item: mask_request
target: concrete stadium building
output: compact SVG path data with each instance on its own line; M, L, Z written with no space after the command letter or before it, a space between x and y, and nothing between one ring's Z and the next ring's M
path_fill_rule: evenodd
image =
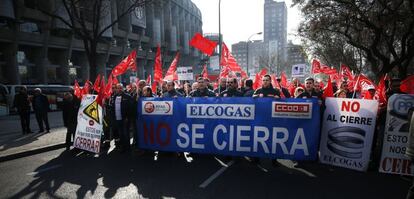
M1 0L0 9L0 83L7 84L72 84L75 78L81 82L96 77L89 77L89 67L82 40L73 34L66 24L57 19L45 14L39 9L46 5L55 11L61 18L68 19L68 15L59 0ZM195 66L199 64L201 57L201 53L189 45L189 41L196 32L202 33L202 19L201 12L194 3L189 0L153 0L141 7L135 9L111 28L104 32L103 37L98 44L97 73L108 75L112 68L116 65L133 49L137 49L137 61L138 69L137 74L128 73L124 76L123 81L128 83L130 75L136 75L142 79L153 72L155 52L157 44L161 45L162 52L163 70L167 70L177 51L181 52L181 59L179 65L186 66ZM122 9L120 5L126 3L131 0L101 0L111 12L101 20L102 26L106 26L115 20Z

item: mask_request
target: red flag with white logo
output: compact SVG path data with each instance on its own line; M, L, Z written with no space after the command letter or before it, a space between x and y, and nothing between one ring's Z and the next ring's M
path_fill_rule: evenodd
M318 60L314 59L312 61L312 74L317 74L321 72L320 70L321 66L320 62Z
M116 66L114 68L112 71L112 75L114 76L118 76L123 74L129 69L133 70L131 71L136 71L136 50L134 50L125 58Z
M177 69L178 62L180 57L180 53L178 52L177 52L176 56L172 62L164 78L164 81L173 81L178 80Z

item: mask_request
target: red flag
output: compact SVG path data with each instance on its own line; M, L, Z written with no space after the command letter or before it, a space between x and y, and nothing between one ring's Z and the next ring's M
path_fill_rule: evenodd
M228 61L229 53L230 53L226 45L223 42L222 47L222 49L220 62L220 66L226 66L228 65Z
M208 78L208 69L206 63L203 68L202 75L203 78Z
M116 77L124 73L129 69L136 71L136 50L134 50L125 58L116 66L114 68L112 71L112 75Z
M176 56L172 62L164 78L164 81L173 81L178 80L178 76L176 71L177 69L178 62L179 60L180 54L181 53L177 52Z
M93 88L95 91L99 93L100 87L101 76L99 73L97 77L95 80Z
M237 72L241 72L242 70L241 68L238 64L236 60L230 52L228 48L225 43L223 43L222 48L222 59L220 65L223 66L228 66L231 71Z
M230 68L229 70L228 66L222 66L222 68L220 72L219 76L220 80L222 78L228 78L230 72Z
M155 81L159 82L162 82L162 69L161 54L161 50L159 44L157 47L156 57L155 57L154 74L154 83Z
M204 38L201 34L197 32L194 36L190 41L190 46L194 46L193 47L198 49L202 52L210 56L212 55L217 45L217 43L208 39Z
M372 87L376 87L372 80L371 80L367 77L362 74L360 74L357 81L357 89L355 89L361 91L361 95L363 91L364 92L368 90L368 88Z
M102 108L103 105L103 101L105 100L106 94L105 96L105 91L104 86L105 88L105 81L103 77L102 80L100 82L100 88L102 89L100 89L96 100L99 105L101 105Z
M322 96L323 99L326 99L328 97L332 97L334 96L332 82L331 83L331 79L329 76L328 80L327 85L324 90Z
M260 72L256 74L255 79L253 85L253 89L256 89L261 87L262 86L262 82L261 80L263 76L267 74L267 69L265 68L263 68Z
M112 75L112 84L116 85L120 83L119 82L117 78L117 77Z
M112 92L112 78L113 80L112 75L111 73L109 77L108 76L108 81L105 87L104 92L105 98L109 98L111 96Z
M84 85L82 89L82 96L88 94L89 94L90 90L90 87L89 80L87 80Z
M158 82L154 80L154 81L151 86L152 92L156 94L157 94L157 86Z
M133 50L132 50L130 54L129 54L127 58L128 68L129 69L134 72L136 72L137 71L136 56L137 53L135 49Z
M77 80L75 78L74 89L74 95L79 99L81 99L82 95L82 91L79 85Z
M312 61L312 74L316 74L321 72L320 70L321 66L320 68L320 62L318 60L314 59Z
M342 81L341 76L340 74L336 73L328 76L332 79L330 80L333 81L337 83L337 85L340 85Z
M408 77L401 82L400 90L403 92L407 93L408 94L414 94L414 75L412 75Z
M365 99L372 100L374 96L371 95L370 92L366 91L368 92L365 92L363 99Z
M379 101L380 104L385 105L387 104L387 99L385 93L386 93L385 82L386 76L382 76L379 81L378 86L376 90L376 97Z
M342 63L340 67L341 75L342 77L346 77L349 81L352 81L354 78L351 71L349 67L343 64Z
M241 70L240 75L241 73L241 78L248 78L248 77L247 73L243 70Z
M321 73L324 73L328 75L333 75L337 74L337 70L335 68L331 68L331 67L324 65L326 66L323 66L320 70Z
M282 87L288 88L289 86L287 81L287 77L284 71L281 73L281 83L280 83Z
M149 74L146 80L146 84L149 85L151 85L151 75Z

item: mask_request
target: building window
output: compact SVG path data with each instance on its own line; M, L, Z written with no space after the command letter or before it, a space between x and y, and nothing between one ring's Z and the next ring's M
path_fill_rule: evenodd
M32 22L25 22L21 24L20 25L20 31L22 32L35 33L40 34L40 29L39 29L37 24Z

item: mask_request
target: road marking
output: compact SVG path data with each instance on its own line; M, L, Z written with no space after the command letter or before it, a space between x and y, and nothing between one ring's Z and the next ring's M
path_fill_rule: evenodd
M297 170L305 174L310 177L314 178L317 176L312 173L304 169L300 168L291 168Z
M193 158L191 157L189 152L185 152L183 153L185 158L188 163L191 163L193 160Z
M259 164L258 163L257 167L264 172L266 172L267 174L268 170L267 169L263 167Z
M218 177L228 168L234 164L234 160L230 161L226 166L222 165L224 166L221 168L206 180L198 187L203 188L204 188L208 186L212 181Z
M31 176L39 174L47 171L61 167L63 165L58 164L60 165L55 165L45 168L39 170L35 172L32 172L26 174L30 176Z

